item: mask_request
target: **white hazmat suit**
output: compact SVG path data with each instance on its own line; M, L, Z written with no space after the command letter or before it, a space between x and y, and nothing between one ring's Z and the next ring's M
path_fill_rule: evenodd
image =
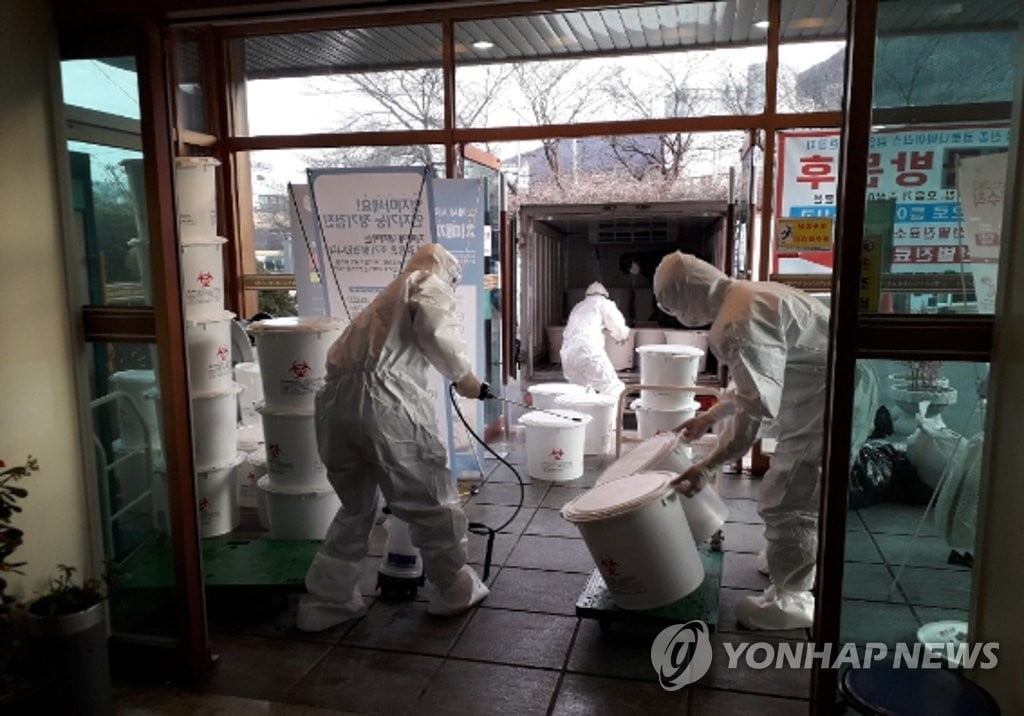
M381 491L394 515L408 524L412 541L421 551L425 576L436 590L427 606L430 614L458 614L484 598L489 591L466 562L466 519L446 463L445 451L437 435L434 404L426 389L428 363L454 383L461 396L481 398L486 388L473 374L455 323L454 287L460 276L458 261L441 246L433 244L421 247L410 260L404 271L365 308L331 347L328 354L326 383L316 396L316 431L319 454L342 505L330 526L322 546L306 574L306 592L300 600L296 626L305 631L318 631L361 615L366 609L358 586Z
M761 596L743 598L737 606L737 620L746 627L756 629L806 628L813 623L814 600L811 591L815 576L829 317L826 307L808 294L785 285L732 280L710 264L678 251L665 257L655 272L654 293L660 307L688 326L711 325L708 346L728 368L736 389L713 418L732 413L732 419L713 450L681 476L680 487L689 492L699 490L721 465L742 457L753 444L763 423L772 422L778 445L762 482L757 512L764 518L768 571L773 583Z
M594 282L587 288L585 298L574 306L570 313L564 333L560 356L564 375L569 382L591 388L599 393L618 396L625 386L618 376L605 348L605 330L609 333L612 339L620 342L629 339L629 330L622 314L614 302L609 299L607 290L600 282Z

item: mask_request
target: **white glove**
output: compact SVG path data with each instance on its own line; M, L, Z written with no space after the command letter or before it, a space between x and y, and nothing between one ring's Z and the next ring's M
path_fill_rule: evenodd
M687 442L691 442L703 436L715 423L715 416L709 411L696 416L685 421L674 430L677 432L681 432L683 437Z
M691 497L705 487L715 475L716 468L698 462L679 475L679 476L670 482L670 485L687 497Z
M471 371L457 381L455 385L457 392L463 397L470 399L480 399L482 383Z

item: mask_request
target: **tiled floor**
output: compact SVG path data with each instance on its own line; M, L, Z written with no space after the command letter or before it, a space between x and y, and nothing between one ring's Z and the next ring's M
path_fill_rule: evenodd
M390 603L373 599L366 617L318 634L304 634L293 627L297 593L244 597L211 610L210 629L219 664L201 694L136 689L126 683L118 691L118 714L253 713L298 715L330 713L387 714L713 714L806 714L810 672L771 672L724 668L724 652L700 683L672 693L660 687L650 661L650 645L660 628L617 624L605 635L595 621L575 617L575 602L595 565L576 529L562 519L557 509L591 485L612 458L587 458L585 475L567 486L532 480L526 474L526 448L520 443L505 446L507 458L527 479L524 508L496 539L488 597L481 606L456 619L439 619L427 615L425 601ZM731 509L730 522L724 527L724 571L719 630L713 637L714 650L721 653L726 642L744 638L731 613L735 600L768 584L753 566L762 536L755 504L758 480L725 476L721 489ZM465 502L469 519L496 526L510 517L520 494L513 474L495 460L484 463L489 476ZM471 561L482 562L484 539L470 536ZM379 556L367 559L365 585L372 591ZM381 555L383 534L376 530L370 554ZM773 634L775 638L806 639L804 631Z

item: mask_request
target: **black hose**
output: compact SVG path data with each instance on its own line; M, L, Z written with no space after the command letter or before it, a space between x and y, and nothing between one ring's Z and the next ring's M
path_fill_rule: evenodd
M495 535L507 527L515 520L522 508L525 500L525 485L521 476L515 468L497 453L482 439L475 433L461 412L455 394L455 385L449 383L449 396L453 407L461 422L472 437L492 455L515 475L519 486L519 500L512 515L497 528L492 528L481 522L469 522L468 531L476 535L487 537L487 542L484 565L483 580L486 581L489 577Z

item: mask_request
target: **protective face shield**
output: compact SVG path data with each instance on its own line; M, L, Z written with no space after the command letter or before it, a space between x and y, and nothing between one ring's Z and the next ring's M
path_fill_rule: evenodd
M599 295L609 298L609 294L606 288L599 282L593 282L587 289L585 293L586 296Z
M653 288L658 308L681 322L684 326L693 327L706 325L714 321L730 281L728 277L713 266L691 255L677 251L664 257L657 267L653 282Z

